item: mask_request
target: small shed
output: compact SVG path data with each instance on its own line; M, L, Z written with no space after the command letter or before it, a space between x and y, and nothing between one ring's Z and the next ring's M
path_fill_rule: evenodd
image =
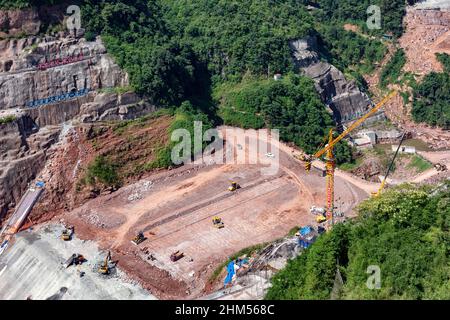
M282 75L279 73L275 74L274 75L274 80L277 81L281 80L282 79Z

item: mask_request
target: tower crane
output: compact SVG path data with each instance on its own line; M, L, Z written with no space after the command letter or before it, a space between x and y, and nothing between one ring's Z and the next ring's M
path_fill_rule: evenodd
M367 113L363 116L354 122L345 130L335 138L333 138L333 129L330 129L328 136L328 143L325 147L314 154L306 157L305 170L310 172L312 161L325 155L326 167L326 197L327 201L326 208L326 217L327 221L331 222L331 226L334 222L334 182L335 160L333 150L335 145L356 128L360 126L365 120L374 114L388 101L397 94L397 91L392 91L386 96Z

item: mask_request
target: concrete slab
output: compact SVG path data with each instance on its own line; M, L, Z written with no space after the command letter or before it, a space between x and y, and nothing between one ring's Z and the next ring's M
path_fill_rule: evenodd
M136 300L148 300L157 299L136 283L134 283L118 268L108 276L104 276L97 273L98 264L104 259L106 252L99 251L97 245L91 241L83 241L74 237L71 241L65 242L59 238L63 227L59 225L46 225L34 231L25 231L16 235L15 241L0 257L0 300L21 300L29 298L36 300ZM79 267L71 266L67 268L63 263L74 253L80 253L88 260ZM80 278L79 271L85 272L84 276Z

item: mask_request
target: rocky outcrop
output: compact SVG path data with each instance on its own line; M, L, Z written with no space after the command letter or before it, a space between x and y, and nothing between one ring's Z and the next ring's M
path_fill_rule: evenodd
M48 37L44 39L32 38L17 40L6 40L0 41L0 60L4 71L0 75L0 109L17 108L24 108L28 102L62 94L75 90L87 88L91 90L96 90L108 87L128 86L128 76L122 71L106 53L106 49L99 38L96 42L88 42L83 39L66 38L58 39ZM74 63L70 63L42 70L36 67L41 63L66 57L78 56L82 55L83 59Z
M26 35L35 35L39 32L41 25L41 21L37 9L25 9L23 10L0 10L0 38L12 37L16 37Z
M123 94L109 93L102 93L95 96L93 102L84 104L81 106L80 115L78 119L82 122L109 121L133 119L155 111L156 107L140 98L134 93L128 92Z
M59 129L49 127L44 130L39 130L33 120L24 112L16 111L17 112L0 113L0 118L7 116L13 116L14 120L6 123L0 124L0 218L20 200L20 198L25 191L29 182L35 178L43 167L45 162L46 150L58 139Z
M334 119L337 124L344 124L357 119L367 112L370 108L371 102L367 95L359 90L355 82L346 80L344 74L332 65L321 60L318 53L317 40L315 37L309 37L299 40L291 41L290 46L296 66L300 72L307 76L312 78L315 82L315 86L323 102L332 110ZM381 112L367 120L374 121L385 117Z

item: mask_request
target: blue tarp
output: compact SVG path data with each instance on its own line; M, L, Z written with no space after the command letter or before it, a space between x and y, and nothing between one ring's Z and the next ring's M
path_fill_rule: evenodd
M312 228L309 226L305 226L307 227L302 227L300 230L300 234L301 236L305 236L311 232L312 232Z
M42 188L45 186L45 183L41 181L37 182L36 181L36 186Z
M224 283L225 285L229 283L231 283L233 277L235 273L234 266L234 261L231 261L227 266L227 273L228 273L226 278L225 279Z

